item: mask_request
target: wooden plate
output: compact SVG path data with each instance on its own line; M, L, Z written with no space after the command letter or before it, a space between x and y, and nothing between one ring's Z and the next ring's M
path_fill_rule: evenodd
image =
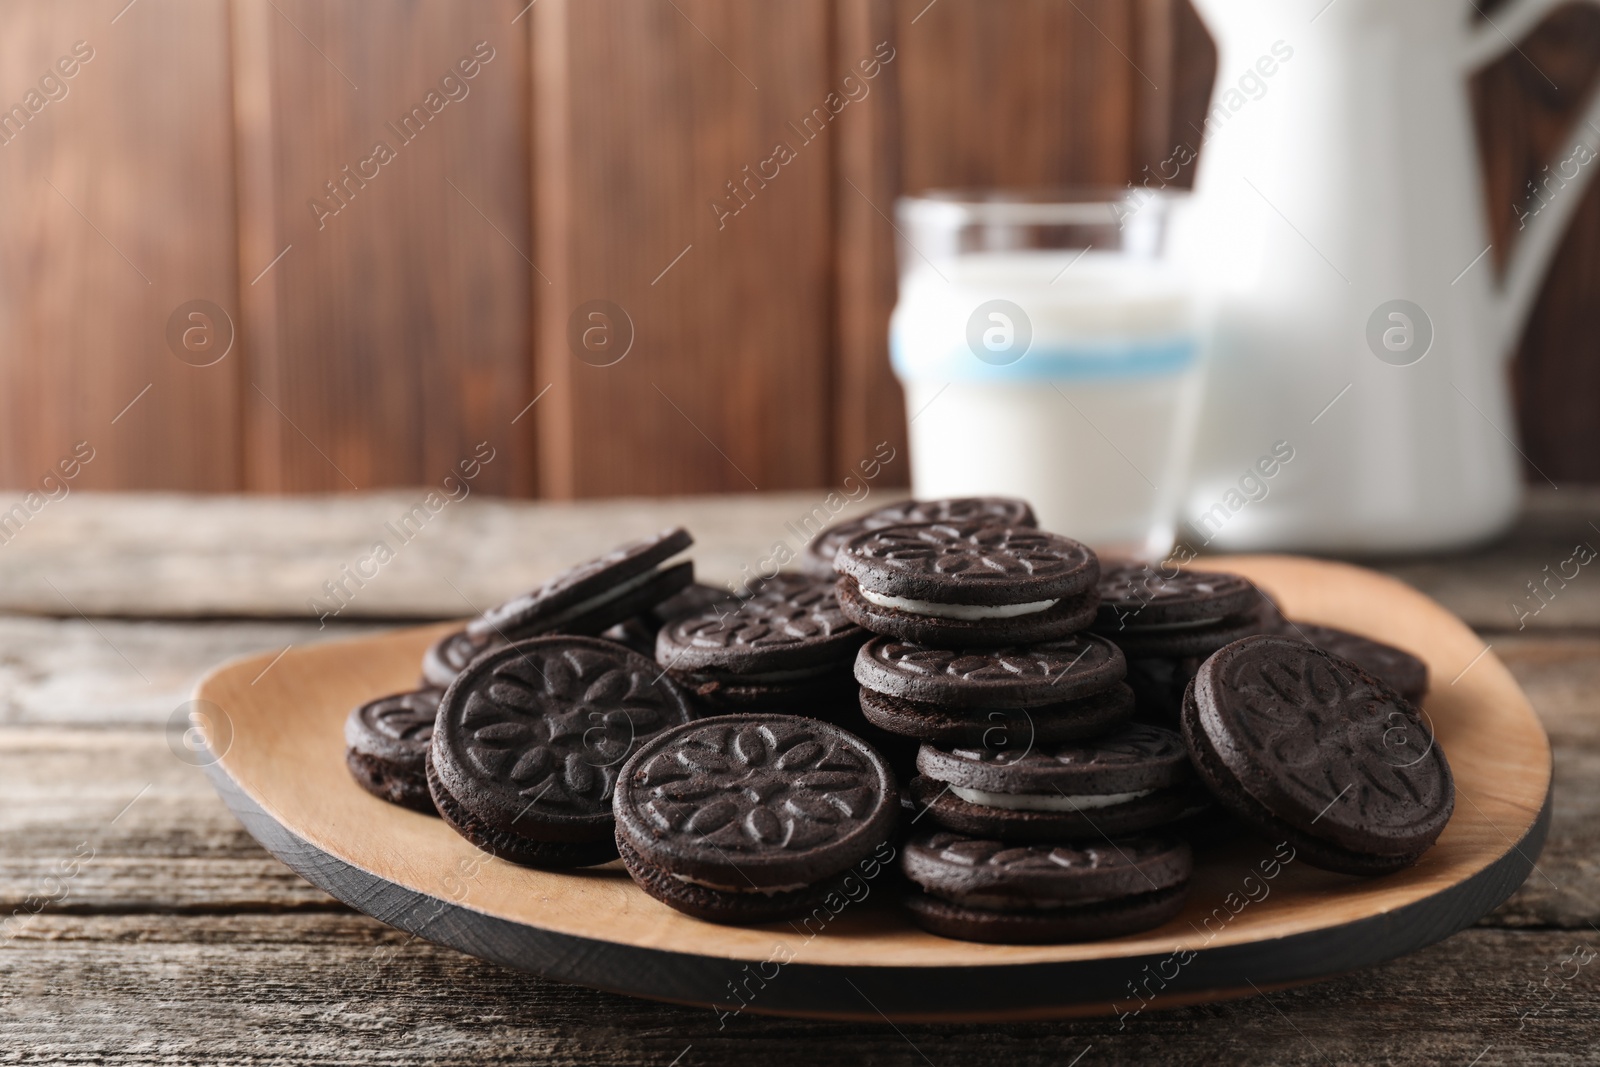
M616 864L577 873L538 872L484 856L433 818L382 803L356 786L343 765L342 723L349 708L369 698L415 685L421 652L448 624L293 650L272 666L270 653L221 666L197 688L214 783L253 835L294 870L350 905L396 927L490 960L563 980L633 995L739 1011L836 1018L915 1020L991 1020L1137 1011L1234 996L1339 974L1417 949L1469 925L1510 895L1527 876L1543 843L1549 819L1551 751L1539 721L1507 670L1464 623L1403 583L1353 566L1288 557L1236 557L1206 562L1248 576L1273 595L1292 617L1358 631L1412 650L1428 661L1434 683L1424 705L1457 779L1456 814L1436 846L1412 870L1365 880L1318 871L1301 862L1276 863L1271 845L1248 840L1201 850L1185 913L1162 928L1110 941L1052 946L979 945L934 937L911 926L896 909L889 876L862 882L857 896L802 922L753 928L725 928L692 920L643 895Z

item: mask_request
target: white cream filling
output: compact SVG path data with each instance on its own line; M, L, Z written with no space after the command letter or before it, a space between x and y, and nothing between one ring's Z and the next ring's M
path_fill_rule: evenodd
M1059 598L1018 604L988 605L947 604L887 595L858 587L861 596L869 602L878 606L899 610L914 614L965 621L1012 618L1044 611L1059 603Z
M775 895L807 888L809 883L800 883L767 887L741 886L727 886L675 873L670 876L680 882L699 886L723 892L747 894Z
M952 786L949 791L966 802L982 806L1014 810L1060 812L1102 808L1128 802L1154 793L1155 789L1121 793L1074 796L1061 795L997 793Z

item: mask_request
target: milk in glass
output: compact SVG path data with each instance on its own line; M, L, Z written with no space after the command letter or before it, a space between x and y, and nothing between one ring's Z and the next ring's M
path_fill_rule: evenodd
M1158 256L1164 204L1109 201L957 201L952 198L902 201L901 290L890 328L891 361L906 394L913 490L919 498L1011 494L1031 501L1044 528L1085 541L1102 553L1159 560L1171 549L1196 416L1201 367L1199 333L1188 284Z

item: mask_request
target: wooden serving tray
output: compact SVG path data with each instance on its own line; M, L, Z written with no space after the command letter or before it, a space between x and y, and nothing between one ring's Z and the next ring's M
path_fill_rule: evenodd
M215 786L252 834L291 868L349 905L396 927L499 963L567 981L628 994L740 1012L873 1020L994 1020L1140 1011L1235 996L1336 975L1418 949L1469 925L1509 896L1530 872L1545 839L1550 813L1551 751L1541 724L1507 670L1464 623L1405 584L1358 567L1289 557L1255 556L1206 560L1206 567L1243 573L1270 593L1292 617L1354 630L1408 649L1427 660L1434 681L1424 707L1454 771L1458 793L1454 816L1436 846L1414 868L1367 880L1319 871L1300 861L1276 863L1272 844L1248 839L1199 849L1185 913L1160 929L1109 941L1048 946L984 945L939 938L914 928L897 909L889 871L864 884L857 897L807 921L738 929L691 920L642 894L617 864L561 874L523 868L481 854L437 819L380 802L353 783L343 764L342 724L350 707L416 684L420 653L453 623L292 650L274 664L267 653L221 666L197 687Z

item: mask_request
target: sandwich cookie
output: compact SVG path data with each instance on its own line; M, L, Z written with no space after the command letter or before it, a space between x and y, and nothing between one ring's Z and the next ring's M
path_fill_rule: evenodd
M1103 569L1098 585L1101 600L1093 631L1119 644L1127 659L1127 680L1136 697L1138 716L1145 721L1176 727L1185 688L1206 657L1230 642L1255 633L1274 632L1283 620L1275 605L1249 581L1235 574L1190 570L1158 570L1147 564L1117 564Z
M1037 521L1030 505L1025 500L1003 497L944 498L927 501L906 500L883 507L858 518L826 527L810 542L802 559L802 570L806 573L832 579L835 575L833 564L839 548L861 534L904 523L981 521L1015 527L1036 527Z
M1337 657L1348 660L1387 683L1413 704L1419 703L1427 692L1429 676L1427 666L1421 659L1399 648L1356 634L1332 627L1286 620L1276 632L1282 636L1300 639Z
M1311 865L1348 874L1383 874L1414 864L1442 832L1453 810L1455 792L1450 768L1421 713L1390 686L1354 664L1297 640L1274 636L1252 636L1229 645L1205 661L1191 685L1183 707L1183 734L1197 773L1223 806L1270 841L1286 841Z
M820 720L769 714L740 714L704 719L670 730L647 741L625 767L614 800L617 848L631 876L651 897L697 918L724 923L760 923L803 915L816 907L889 839L898 818L899 802L893 774L874 749L856 736Z
M1096 740L1027 749L941 748L924 744L916 757L919 776L910 782L910 793L936 824L959 833L1021 841L1060 841L1136 832L1157 827L1201 810L1207 801L1196 787L1182 737L1173 731L1138 723Z
M855 687L851 669L857 649L870 635L842 614L833 582L795 573L780 573L729 611L724 604L670 621L656 635L656 663L695 695L702 706L711 711L762 710L790 712L831 719L855 714Z
M345 721L346 765L357 782L370 793L386 801L433 815L435 808L426 783L425 762L429 750L442 690L423 689L386 696L354 708Z
M1036 744L1053 744L1106 733L1124 725L1133 710L1133 694L1123 682L1123 653L1110 641L1087 634L1075 634L1055 641L1025 646L955 650L936 649L887 637L876 637L860 649L854 665L861 709L869 722L886 731L939 745L979 745L990 748L1026 748Z
M956 648L1029 644L1055 640L1087 627L1096 617L1098 562L1092 550L1074 540L1034 529L1000 526L972 520L961 523L929 523L892 526L858 536L840 549L836 561L839 603L846 616L872 632L932 646Z
M663 568L662 564L694 543L686 529L676 527L622 546L598 558L563 571L536 589L491 609L467 624L466 633L477 640L492 637L515 640L544 633L595 635L670 598L693 583L693 563L686 561Z
M441 817L469 841L498 857L531 866L562 867L592 865L615 858L610 800L622 765L646 740L693 717L687 697L648 659L612 642L590 637L552 636L512 643L479 657L452 683L439 705L428 765L428 785Z
M914 922L928 931L948 938L995 943L1048 943L1105 939L1152 928L1171 920L1181 912L1192 868L1191 848L1182 842L1157 836L1132 837L1105 844L1048 844L1019 845L943 832L920 834L904 845L900 869L920 890L905 901Z

